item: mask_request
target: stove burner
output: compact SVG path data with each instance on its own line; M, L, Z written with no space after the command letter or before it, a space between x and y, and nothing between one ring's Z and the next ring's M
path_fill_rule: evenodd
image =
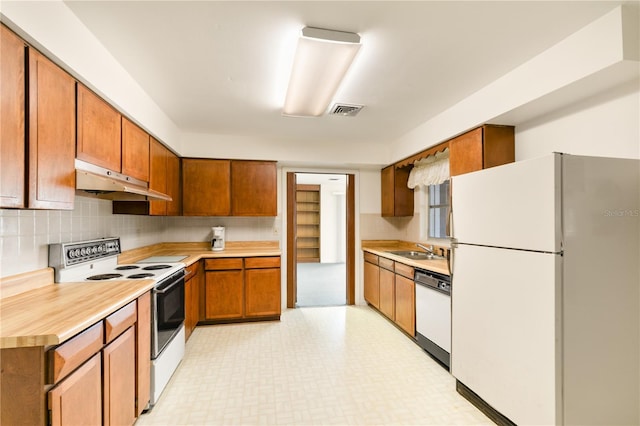
M155 275L152 273L137 273L139 274L135 274L127 276L128 279L140 279L152 277Z
M123 276L122 274L112 273L107 273L105 274L100 274L91 276L86 278L88 280L107 280L115 278L119 278Z
M157 270L171 268L171 265L165 265L159 264L161 265L152 265L142 268L144 270Z
M123 265L125 266L121 266L114 268L117 270L127 270L138 269L139 267L140 266L132 265Z

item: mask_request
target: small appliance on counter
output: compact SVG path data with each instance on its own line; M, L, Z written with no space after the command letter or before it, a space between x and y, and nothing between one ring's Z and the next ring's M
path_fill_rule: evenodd
M211 227L212 231L211 250L214 251L220 251L224 250L225 246L225 227L219 226Z

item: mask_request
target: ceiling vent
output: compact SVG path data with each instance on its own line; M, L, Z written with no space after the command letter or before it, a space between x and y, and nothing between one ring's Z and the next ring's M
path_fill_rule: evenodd
M363 105L341 104L334 104L330 110L329 115L351 116L350 117L356 116L363 107Z

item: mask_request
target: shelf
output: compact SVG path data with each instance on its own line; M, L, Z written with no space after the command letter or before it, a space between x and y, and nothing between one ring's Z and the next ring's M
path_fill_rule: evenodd
M296 214L297 262L319 262L320 258L320 185L297 185L296 190Z

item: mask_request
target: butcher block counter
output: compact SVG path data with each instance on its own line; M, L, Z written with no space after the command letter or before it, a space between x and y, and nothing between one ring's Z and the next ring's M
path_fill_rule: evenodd
M202 259L217 258L244 257L261 257L280 256L281 252L278 241L258 241L236 242L231 241L225 243L225 249L221 251L211 251L209 242L199 243L161 243L127 251L121 254L118 259L118 263L134 263L149 257L158 256L188 256L180 261L188 266Z
M0 301L0 348L9 348L58 345L97 321L107 316L151 289L153 285L153 280L125 280L85 283L53 283L53 269L47 268L42 270L0 279L2 294ZM154 256L186 256L181 262L188 266L202 259L212 258L280 256L279 242L227 242L224 251L211 251L208 243L161 243L127 251L118 256L118 263L132 263ZM22 284L26 282L28 291L14 290L14 286L20 289Z
M397 262L417 268L447 275L450 275L448 263L446 259L416 260L392 254L388 251L412 250L410 251L424 251L412 243L403 241L389 240L362 240L361 245L363 251L387 258ZM438 251L439 247L434 246L434 251Z
M0 348L8 348L57 345L67 340L88 327L106 317L148 291L153 287L154 282L150 280L122 280L118 281L84 283L68 283L52 284L0 300Z

